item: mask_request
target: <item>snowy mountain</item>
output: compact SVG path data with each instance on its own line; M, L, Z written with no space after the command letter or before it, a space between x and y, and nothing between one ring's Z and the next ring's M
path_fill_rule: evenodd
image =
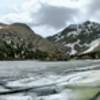
M67 27L62 31L61 31L55 35L53 36L48 37L48 40L53 42L59 45L59 44L63 46L63 48L67 49L66 50L66 54L70 56L71 55L75 55L85 51L90 47L90 43L95 40L99 38L100 38L100 24L96 23L96 22L87 21L81 24L76 24L70 25ZM91 49L93 48L95 47L91 47Z

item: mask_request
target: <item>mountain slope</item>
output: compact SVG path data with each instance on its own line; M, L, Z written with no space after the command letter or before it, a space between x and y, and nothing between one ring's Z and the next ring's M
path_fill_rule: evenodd
M85 54L95 52L100 52L100 38L97 39L93 41L91 42L93 43L90 43L89 49L88 49L81 54Z
M67 27L62 31L53 36L47 38L48 40L54 42L54 43L62 45L66 50L66 55L74 55L79 54L79 53L84 51L88 49L89 47L89 45L92 41L97 39L100 38L100 24L99 24L95 22L87 21L81 24L76 24L70 25Z
M62 53L56 46L51 43L46 39L45 39L38 35L30 29L30 27L25 24L21 23L15 23L10 25L2 24L1 22L0 27L0 59L33 59L31 58L38 59L49 59L51 57L53 59L52 55L53 56L55 56L55 60L56 59L58 55L56 55L58 51L62 56Z
M96 59L100 59L100 38L97 39L91 42L88 49L76 56L79 58L89 58Z

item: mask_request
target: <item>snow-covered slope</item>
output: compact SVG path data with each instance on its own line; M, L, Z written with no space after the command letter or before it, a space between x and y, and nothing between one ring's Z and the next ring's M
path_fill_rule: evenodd
M66 54L69 55L73 55L78 54L87 50L89 47L90 48L90 45L91 42L99 38L100 38L100 24L99 24L95 22L87 21L81 24L76 24L70 25L67 27L62 31L61 31L57 34L53 36L47 38L49 39L49 40L55 43L62 45L64 49L65 48L66 50ZM90 50L86 52L89 52L90 51L94 48L100 44L95 43L97 44L94 46L94 45L94 43L92 48L91 46L91 49L88 49Z
M95 40L91 43L90 44L89 49L88 49L82 53L84 54L94 52L100 52L100 38Z

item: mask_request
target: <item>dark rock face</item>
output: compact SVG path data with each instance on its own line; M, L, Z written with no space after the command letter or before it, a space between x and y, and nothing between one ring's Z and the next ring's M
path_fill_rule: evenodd
M89 44L93 41L99 38L100 38L100 24L93 22L87 21L81 24L77 24L71 25L66 28L62 31L55 35L47 38L48 40L54 42L54 43L62 45L62 47L66 49L66 53L67 57L68 55L70 56L78 54L81 52L82 52L88 49L89 48Z

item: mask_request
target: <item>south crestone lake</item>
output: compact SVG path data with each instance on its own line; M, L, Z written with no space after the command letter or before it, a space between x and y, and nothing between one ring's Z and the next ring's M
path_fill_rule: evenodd
M75 60L77 61L71 60L73 61L59 62L54 62L34 61L0 61L0 100L100 100L100 60Z

